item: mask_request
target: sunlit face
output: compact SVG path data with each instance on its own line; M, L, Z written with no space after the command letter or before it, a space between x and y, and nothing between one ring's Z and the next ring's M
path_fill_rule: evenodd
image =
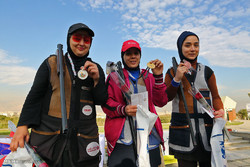
M125 50L124 56L123 58L126 65L130 68L135 68L139 65L140 61L140 53L138 49L136 48L132 48L128 49L126 52Z
M86 55L89 51L91 44L92 39L86 31L82 30L79 30L75 32L71 35L70 40L70 45L71 49L76 56L82 57ZM91 41L90 42L85 39L89 39L90 37ZM73 36L75 35L79 36L77 37Z
M199 52L199 41L197 37L193 35L192 36L188 36L184 41L182 47L182 52L184 56L185 57L191 60L193 60L198 56Z

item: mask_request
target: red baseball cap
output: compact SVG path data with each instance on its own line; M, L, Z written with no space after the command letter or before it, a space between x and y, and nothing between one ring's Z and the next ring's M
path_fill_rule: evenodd
M139 43L134 40L128 40L124 42L122 46L121 52L124 52L133 47L139 49L140 53L141 52L141 48L139 44Z

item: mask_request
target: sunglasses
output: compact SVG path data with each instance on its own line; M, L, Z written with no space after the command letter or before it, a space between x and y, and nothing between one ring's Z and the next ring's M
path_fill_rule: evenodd
M86 44L90 44L92 40L93 39L89 36L85 36L81 34L74 34L72 35L72 39L74 42L78 42L79 43L83 38L84 43Z

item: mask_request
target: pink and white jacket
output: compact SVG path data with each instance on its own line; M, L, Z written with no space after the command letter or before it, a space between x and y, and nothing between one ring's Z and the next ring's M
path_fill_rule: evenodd
M126 102L123 95L121 90L109 76L108 77L106 83L108 87L108 99L105 105L102 106L103 111L106 113L105 128L105 136L107 140L108 151L108 155L110 155L114 148L118 139L119 139L121 133L126 119L125 106L126 108ZM149 111L157 115L154 105L160 107L162 107L167 104L168 100L166 90L166 86L163 82L163 75L157 76L152 75L154 74L149 73L147 78L144 80L148 94L148 101ZM158 117L156 122L155 127L161 139L162 146L164 142L163 137L163 131L160 119ZM123 69L125 80L125 82L130 88L128 71ZM142 73L145 71L143 68Z

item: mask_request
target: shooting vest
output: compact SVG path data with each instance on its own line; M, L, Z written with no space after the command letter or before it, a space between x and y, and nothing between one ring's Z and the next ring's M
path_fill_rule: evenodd
M52 55L47 60L47 64L50 71L50 85L42 103L42 116L40 126L32 129L30 144L34 147L41 157L45 159L46 161L54 163L66 147L71 154L72 159L69 161L73 161L76 163L97 158L100 154L98 128L96 122L96 113L92 90L91 81L92 79L88 77L87 79L83 80L73 76L70 63L66 59L64 55L64 72L65 96L68 125L68 134L61 134L61 129L62 125L61 118L60 84L60 82L57 72L57 63L56 56ZM62 150L61 152L56 150Z
M192 152L195 148L193 144L189 127L185 112L183 100L180 96L180 89L178 92L172 103L172 116L169 135L169 145L171 150L174 151L183 153ZM188 108L191 121L193 128L194 133L197 143L203 146L206 151L211 151L210 140L212 129L213 123L213 119L209 117L207 113L202 114L201 106L192 96L188 91L191 87L191 84L184 76L182 81L183 85L183 88ZM197 64L197 73L193 83L194 85L201 93L211 106L211 94L206 82L205 77L205 66L201 64Z

